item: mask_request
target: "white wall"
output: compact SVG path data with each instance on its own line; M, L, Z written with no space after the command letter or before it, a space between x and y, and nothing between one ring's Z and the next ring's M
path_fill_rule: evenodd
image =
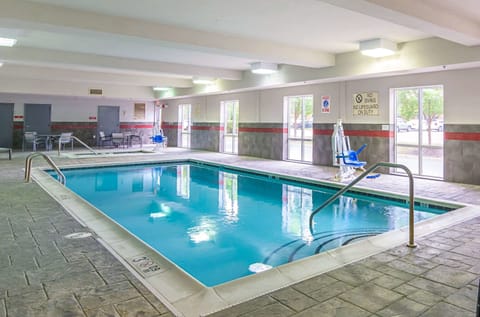
M447 70L424 73L344 81L332 83L302 85L290 87L260 90L241 93L212 95L188 98L189 103L198 104L198 110L193 119L195 121L218 122L220 100L240 99L240 118L242 122L257 122L274 123L283 122L283 100L285 96L303 95L314 94L314 119L316 123L334 123L340 117L346 123L384 124L393 123L393 110L390 104L390 89L396 88L419 86L444 85L444 118L446 124L480 124L480 90L477 85L480 80L480 68L459 70ZM379 116L353 116L352 104L354 94L363 92L379 92ZM321 96L331 96L331 114L321 113ZM168 107L168 116L173 121L177 121L177 114L173 117ZM174 104L178 102L183 103L184 99L163 101Z
M97 112L97 106L102 105L120 106L120 121L125 122L133 122L137 121L142 122L153 122L153 102L149 101L132 99L131 100L93 97L48 96L23 94L8 94L0 93L0 102L5 103L14 103L14 116L24 116L24 103L45 104L52 104L51 122L96 122ZM146 120L141 120L134 119L134 103L146 103ZM23 121L23 118L16 118L15 121ZM90 117L95 117L95 119L90 119Z

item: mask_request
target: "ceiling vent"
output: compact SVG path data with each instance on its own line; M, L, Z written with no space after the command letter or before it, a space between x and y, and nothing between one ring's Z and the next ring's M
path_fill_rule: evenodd
M89 89L90 96L91 95L103 95L103 90L101 89Z

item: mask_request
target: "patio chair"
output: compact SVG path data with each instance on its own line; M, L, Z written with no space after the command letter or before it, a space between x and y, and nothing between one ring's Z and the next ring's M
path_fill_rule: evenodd
M33 132L24 132L24 136L22 144L22 151L25 151L25 145L29 143L32 144L32 150L35 151L37 150L37 146L43 144L45 147L46 145L46 141L44 138L40 138L37 136L37 132Z
M72 137L73 133L71 132L67 132L65 133L61 133L60 137L58 141L59 143L59 147L65 149L65 144L71 143L71 148L73 152L74 139Z
M125 142L125 138L123 133L112 133L112 137L111 138L112 144L116 147L124 146Z
M103 147L105 142L110 142L111 144L112 140L112 137L110 136L106 136L104 132L103 131L99 131L99 144L102 148Z

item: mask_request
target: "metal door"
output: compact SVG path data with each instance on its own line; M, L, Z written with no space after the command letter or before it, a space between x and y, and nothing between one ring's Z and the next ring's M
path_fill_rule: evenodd
M97 139L99 141L98 132L102 131L108 136L115 132L120 132L119 109L121 107L115 106L98 106L97 125Z
M0 103L0 147L5 147L10 148L12 147L13 131L13 123L14 103Z
M51 104L24 104L24 131L33 132L34 130L38 134L50 134L51 122Z

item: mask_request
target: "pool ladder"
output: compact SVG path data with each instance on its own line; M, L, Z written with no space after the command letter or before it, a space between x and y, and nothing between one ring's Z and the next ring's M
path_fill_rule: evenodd
M48 155L45 154L40 152L35 152L27 156L25 164L25 174L24 181L28 183L29 182L30 182L31 175L32 159L38 156L42 156L47 162L55 171L57 173L59 182L63 185L65 185L66 181L66 179L64 175L59 168Z
M78 142L86 148L91 152L95 154L96 155L98 155L98 152L97 152L89 146L84 142L78 138L72 135L70 138L77 141ZM58 142L58 156L60 156L61 148L61 144L62 143Z
M401 168L407 173L409 180L409 241L407 246L411 248L415 248L416 246L414 242L414 183L412 174L408 167L404 165L395 163L385 162L380 162L373 165L365 171L350 183L334 195L327 200L320 206L315 210L311 213L309 220L309 228L311 233L313 234L313 219L314 215L330 204L340 196L347 191L365 177L369 174L375 170L380 167Z

